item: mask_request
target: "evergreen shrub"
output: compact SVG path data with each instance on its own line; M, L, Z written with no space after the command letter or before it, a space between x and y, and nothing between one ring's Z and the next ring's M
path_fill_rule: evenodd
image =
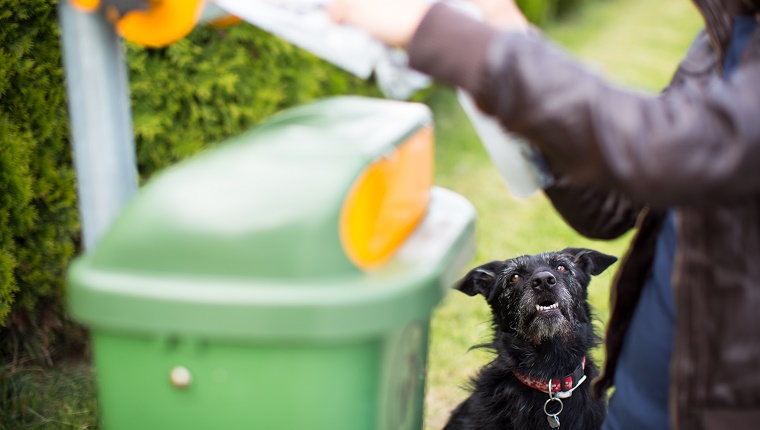
M15 357L22 356L31 344L19 341L17 334L27 334L33 345L46 346L47 339L61 328L62 276L78 245L78 220L71 162L54 0L23 1L0 0L0 325L15 327L11 333L8 329L0 330L0 347Z

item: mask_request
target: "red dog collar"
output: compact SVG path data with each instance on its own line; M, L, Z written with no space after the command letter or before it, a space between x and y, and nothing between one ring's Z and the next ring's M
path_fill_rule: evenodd
M570 374L562 378L547 380L539 380L517 372L514 373L518 380L527 386L543 392L549 393L549 383L551 383L551 393L565 392L570 391L577 387L585 378L585 369L586 357L584 356L582 360L582 364Z

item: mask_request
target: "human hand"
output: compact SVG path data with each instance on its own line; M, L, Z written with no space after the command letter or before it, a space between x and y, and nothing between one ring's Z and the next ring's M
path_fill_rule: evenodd
M484 15L486 22L495 27L501 30L524 31L528 30L529 24L522 12L513 0L470 0L470 2L480 8Z
M350 24L362 29L381 41L389 45L404 46L410 42L420 23L431 6L431 2L424 0L334 0L328 6L328 11L332 19L338 23Z

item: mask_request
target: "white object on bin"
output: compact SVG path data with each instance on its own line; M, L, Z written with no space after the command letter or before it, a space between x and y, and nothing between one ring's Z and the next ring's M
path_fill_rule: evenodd
M500 125L496 119L481 112L470 95L459 88L458 97L460 104L472 123L483 145L511 193L518 197L525 197L552 184L554 179L539 152L526 141L515 135L508 132Z

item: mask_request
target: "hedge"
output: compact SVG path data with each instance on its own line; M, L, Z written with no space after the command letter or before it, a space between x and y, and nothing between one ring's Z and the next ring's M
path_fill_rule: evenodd
M66 116L54 1L30 1L18 2L3 0L0 4L0 322L14 327L14 331L0 330L0 348L17 356L30 345L15 338L17 333L35 334L28 337L41 344L61 328L62 274L78 246L78 220Z
M0 365L20 356L50 358L63 334L70 345L72 333L79 333L63 311L63 275L71 259L80 249L78 216L67 119L55 0L0 1L0 328ZM224 30L198 28L190 36L167 48L150 50L130 45L126 46L139 170L144 181L153 173L206 147L248 128L277 111L325 95L344 93L379 95L372 85L346 74L289 44L247 25L240 25Z

